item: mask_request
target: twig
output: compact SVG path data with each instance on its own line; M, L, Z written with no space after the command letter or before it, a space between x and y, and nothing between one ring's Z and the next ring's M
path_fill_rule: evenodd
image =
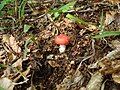
M94 64L93 66L89 66L89 68L96 68L99 62L100 62L106 59L111 60L113 60L120 57L120 49L118 48L110 52L105 56L103 58L99 60L95 63Z
M21 82L17 83L14 83L13 81L12 85L19 85L24 83L28 83L26 82L30 79L24 78L25 80Z
M96 41L92 40L92 44L93 54L89 56L88 56L82 60L78 66L78 69L77 67L76 71L74 75L76 75L79 70L80 66L81 68L82 63L95 55L94 42Z

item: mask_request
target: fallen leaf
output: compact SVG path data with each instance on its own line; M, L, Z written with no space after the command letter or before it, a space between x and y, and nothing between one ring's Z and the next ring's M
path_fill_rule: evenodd
M31 27L30 25L25 24L24 27L24 33L28 32Z
M13 82L11 80L6 77L5 78L1 78L0 81L0 87L4 88L4 90L13 90L14 86Z
M21 48L18 46L16 41L14 37L11 35L9 40L10 40L9 44L16 53L20 53L21 52Z
M117 40L113 40L111 43L112 47L120 49L120 41Z
M88 30L91 31L97 30L97 26L90 24L88 24Z
M1 50L0 53L0 62L4 62L4 59L3 58L5 57L4 53L5 55L5 51L3 50Z
M23 62L21 58L19 59L14 63L13 62L12 67L22 67L22 62Z
M84 79L83 76L79 70L74 76L70 75L65 77L61 83L62 84L56 85L57 89L58 90L71 90L69 89L73 90L77 90L75 88L76 86L74 85L78 85L76 84L81 83L82 84Z
M3 43L6 43L8 45L5 45L11 47L14 52L19 53L21 52L21 48L17 45L17 43L15 39L11 34L11 36L7 35L3 35L3 41L2 39ZM10 52L12 51L8 50L6 50Z
M120 0L105 0L113 4L119 4L120 2Z
M103 75L101 73L97 72L93 75L92 76L87 86L87 90L100 90L100 88L102 84L103 79Z
M38 90L34 87L36 86L30 85L32 86L26 89L28 90Z
M59 67L59 63L58 65L55 61L48 61L49 64L53 67Z
M104 23L106 26L110 24L115 20L114 15L115 17L116 12L112 11L107 11L106 14L105 22Z
M112 74L112 77L114 81L120 84L120 72L119 72Z

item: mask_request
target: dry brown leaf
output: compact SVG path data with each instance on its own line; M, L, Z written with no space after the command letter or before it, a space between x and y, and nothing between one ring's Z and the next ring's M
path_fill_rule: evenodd
M111 43L111 44L113 48L117 48L120 49L120 41L116 40L113 40Z
M32 86L26 89L28 90L38 90L34 87L36 86L30 85Z
M61 66L54 61L48 61L49 64L53 67L58 67Z
M0 62L3 62L3 59L2 59L4 56L5 51L3 50L1 50L0 53Z
M97 30L97 26L90 24L89 24L87 29L90 31L94 31Z
M14 64L13 62L12 67L22 67L22 61L23 63L22 58L18 59Z
M13 81L16 82L20 79L20 78L22 75L25 81L24 82L20 82L18 83L23 83L29 79L26 78L30 71L31 66L29 66L26 71L22 72L18 72L20 73L16 78L15 77Z
M92 76L87 86L87 90L100 90L102 83L103 79L103 75L102 77L101 73L97 72L93 75Z
M82 84L84 79L83 80L83 76L79 70L76 74L77 75L71 76L73 75L66 76L61 83L62 84L56 85L57 89L58 90L67 90L72 89L70 90L75 90L75 86L76 88L78 84L79 87L78 83Z
M112 11L107 11L106 14L105 22L104 23L106 26L110 24L115 20L114 15L115 17L116 12Z
M5 78L1 78L0 81L0 86L6 90L13 90L14 86L13 82L9 79L6 77Z
M86 87L81 87L80 90L87 90Z
M120 0L105 0L113 4L119 4L120 2Z
M114 81L120 84L120 72L112 74L112 77Z
M3 41L2 39L3 43L5 43L10 47L11 47L14 52L19 53L21 52L21 48L17 45L17 43L15 39L11 34L11 36L7 35L3 35ZM8 50L6 51L10 52L12 51Z
M18 46L16 41L14 37L11 35L9 41L10 39L10 43L9 44L16 53L20 53L21 52L21 48Z

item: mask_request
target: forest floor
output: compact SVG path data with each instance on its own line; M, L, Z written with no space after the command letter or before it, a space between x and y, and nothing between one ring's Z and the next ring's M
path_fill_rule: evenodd
M120 28L120 5L119 7L120 0L103 0L105 1L97 0L78 0L74 1L70 0L17 0L2 0L7 3L1 2L0 7L0 90L120 90ZM64 52L60 53L59 49L59 45L55 44L55 37L61 34L64 34L68 36L70 40Z

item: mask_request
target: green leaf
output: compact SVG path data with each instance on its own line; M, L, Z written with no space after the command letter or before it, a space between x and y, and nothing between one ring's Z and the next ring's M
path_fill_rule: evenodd
M104 23L104 18L103 9L100 17L100 24L99 26L100 32L98 33L102 33L104 30L104 26L105 28Z
M0 90L6 90L4 88L0 86Z
M59 15L59 12L55 12L54 15L54 19L58 17L59 17L60 13Z
M116 36L120 35L120 31L103 31L102 33L93 37L94 38L102 38L110 36Z
M0 12L4 7L5 5L1 3L0 6Z
M76 2L77 1L73 1L71 2L70 2L67 4L63 6L58 10L61 11L64 13L72 9Z
M74 1L70 2L68 4L64 5L58 9L54 8L56 9L50 10L50 14L51 12L54 16L54 19L58 18L61 14L66 12L72 9L74 6L76 2L77 1Z
M0 12L4 7L5 5L10 3L14 1L15 0L3 0L2 2L1 0L0 7Z
M24 26L24 33L28 32L31 26L26 24Z
M89 24L82 19L77 17L70 14L67 14L66 16L67 18L80 24L88 25Z

